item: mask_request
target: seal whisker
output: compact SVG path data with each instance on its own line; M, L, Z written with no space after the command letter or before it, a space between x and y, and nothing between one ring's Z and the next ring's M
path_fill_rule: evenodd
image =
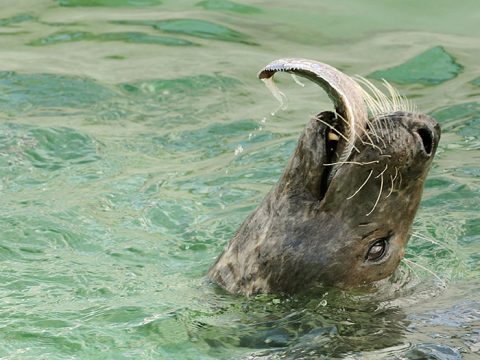
M416 112L416 108L413 103L405 97L399 94L399 93L389 82L384 79L383 80L383 84L384 86L388 91L392 99L394 107L394 111L403 111L401 110L408 112Z
M367 88L369 92L362 88L365 101L369 110L372 114L377 129L381 130L382 135L387 138L387 142L390 144L392 140L391 135L393 131L393 121L388 117L385 124L382 116L388 113L403 110L409 107L408 102L402 98L402 97L387 81L383 80L383 86L387 89L389 96L386 95L368 80L360 76L356 76L356 80ZM382 140L385 146L385 141Z
M387 81L383 78L382 81L384 86L388 91L392 102L393 108L392 110L397 111L407 108L408 108L408 105L406 99L400 95L398 91Z
M384 172L387 170L388 166L388 165L387 163L384 169L381 173L378 173L380 174L376 176L375 179L380 178L378 177L383 176Z
M355 196L367 183L373 173L373 169L371 169L369 174L365 181L362 184L355 192L355 193L348 197L347 196L347 200L349 200Z
M385 150L387 146L383 138L382 137L377 135L377 137L383 144Z
M339 113L335 110L334 109L334 113L336 118L340 118L345 124L348 128L350 125L350 123ZM357 124L357 127L361 126Z
M396 178L397 178L398 174L398 169L395 165L395 174L393 180L394 182Z
M391 118L387 118L389 126L389 130L390 130L387 135L388 137L389 143L393 142L392 141L392 135L394 132L394 127L393 120Z
M336 117L341 119L345 124L348 128L350 125L350 124L345 118L345 117L335 111L334 112ZM360 133L362 133L366 132L366 127L364 126L360 123L356 123L355 126L360 129ZM367 118L366 120L367 124L369 121ZM356 139L352 139L353 141Z
M381 112L381 108L377 102L366 92L364 90L364 100L366 103L369 110L372 114L377 114Z
M393 192L394 186L394 177L393 179L392 175L390 175L391 183L391 187L389 192L387 196L386 195L386 199L387 197L388 199Z
M388 143L390 143L390 134L392 129L391 124L391 120L388 118L382 118L382 120L383 120L386 132L385 135L386 135L388 139Z
M369 131L364 131L365 136L366 136L369 141L370 142L364 142L362 139L362 143L370 145L374 148L375 148L382 154L383 152L381 148L379 146L375 145L373 140L370 136L368 132ZM374 131L374 135L378 138L376 139L381 139Z
M416 232L412 232L411 235L421 239L426 240L433 243L437 245L439 245L441 244L436 241L430 238L425 236L426 235L421 235L420 233Z
M373 143L373 141L371 142L362 141L362 143L366 145L370 145L372 148L377 149L380 153L379 157L380 156L383 156L384 154L383 155L383 150L378 146Z
M369 110L374 116L383 113L382 108L386 106L382 106L382 102L385 100L386 96L379 91L371 82L360 76L355 76L355 79L361 84L365 86L372 92L373 96L369 93L362 87L361 88L363 95L365 101Z
M399 173L398 170L398 169L395 165L395 174L393 178L392 177L390 174L391 182L391 189L389 193L386 197L387 198L393 193L394 189L394 183Z
M382 138L386 138L387 143L389 144L393 141L392 137L394 125L393 120L389 117L385 118L384 115L389 113L401 111L412 112L416 111L415 107L412 102L401 96L397 90L389 83L384 78L381 83L388 93L388 96L377 87L370 81L363 77L356 75L355 79L360 85L367 108L371 114L373 119L377 119L375 126L372 126L372 129L376 127L379 132L381 128L381 138L386 148L385 142Z
M349 139L333 126L330 124L319 118L316 118L317 120L328 127L333 131L343 138L347 143L351 145L353 149L354 149L359 153L360 153L359 149L354 145L350 139Z
M382 132L382 138L387 137L386 141L388 145L390 142L388 136L390 132L388 128L388 124L383 121L379 121L379 124L381 128ZM383 142L385 145L385 140ZM386 145L385 146L386 148Z
M356 80L366 87L371 93L371 94L362 88L364 94L363 95L368 105L369 110L372 112L373 117L390 112L394 109L393 101L391 100L371 82L363 77L359 76L355 76Z
M399 181L398 188L400 188L402 184L403 180L403 176L402 176L401 172L397 173L399 174Z
M362 165L360 166L371 164L375 164L381 162L378 160L373 160L375 161L365 162L361 162L347 161L343 161L331 163L325 163L322 165L327 166L331 166L347 164Z
M376 138L379 138L379 136L375 130L375 127L373 125L373 121L369 119L367 119L365 123L365 127L369 129Z
M377 132L380 131L374 122L369 122L369 128L370 132L376 139L378 143L382 142L385 147L386 145L384 141L383 141L382 137L379 136ZM369 136L369 132L367 130L365 133L368 139L373 143L373 139ZM380 147L377 148L381 151Z
M434 276L437 280L439 280L442 286L445 287L446 287L446 281L436 274L436 273L422 265L421 265L410 260L405 258L402 259L402 260L412 265L414 265L429 273Z
M379 144L382 142L384 143L383 140L377 133L374 125L371 125L369 129L371 134L373 135L376 141L375 142ZM369 139L372 144L374 143L373 138L370 137L368 133L366 133L368 139ZM381 148L379 146L375 145L375 146L381 151Z
M420 277L412 266L409 266L411 265L407 262L404 262L405 266L406 266L410 269L412 274L415 275L416 278L419 279L420 279ZM403 258L402 260L404 260Z
M422 240L425 240L435 245L451 252L453 252L454 251L448 248L444 245L433 239L420 234L415 232L412 232L411 235L412 236Z
M384 136L381 136L377 135L377 137L382 143L384 147L385 150L387 146L387 145L383 138L384 137L386 132L384 130L382 126L381 121L378 120L373 123L376 128L377 132Z
M364 93L363 95L368 108L374 117L384 114L400 111L409 111L413 112L414 108L411 102L404 97L400 95L398 91L389 83L384 78L382 81L382 85L388 91L388 96L377 87L370 81L363 77L358 75L354 77L358 83L366 87L369 91L369 92L362 88Z
M365 136L369 139L370 143L363 141L361 137L360 136L360 140L363 144L367 144L370 145L375 148L377 148L382 154L382 149L379 147L375 145L373 140L370 136L367 130L367 126L371 127L371 123L369 119L366 119L366 125L359 123L356 124L360 131L358 132L361 134L365 134ZM347 126L350 126L348 122L342 115L335 112L336 117L340 118ZM374 131L375 136L379 139L379 137Z
M383 181L384 183L383 177L383 173L382 171L382 176L380 178L380 186L379 193L376 200L374 205L370 212L365 215L368 216L369 216L374 210L378 204L380 198L382 193L383 187Z
M376 126L371 126L372 130L375 131L375 127L383 135L377 138L381 138L385 148L387 147L383 138L386 138L387 143L391 144L394 125L393 120L389 117L385 118L384 115L389 113L401 111L414 112L415 108L412 102L403 97L393 86L384 79L382 79L382 84L388 95L382 91L370 81L363 77L356 74L355 80L360 86L364 100L368 110L376 121L372 120ZM365 123L369 124L369 120Z

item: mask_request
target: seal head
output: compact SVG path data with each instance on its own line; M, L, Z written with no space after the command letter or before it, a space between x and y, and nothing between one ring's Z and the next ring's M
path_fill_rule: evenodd
M350 78L338 81L348 76L328 66L333 73L326 76L327 80L317 81L335 100L335 112L323 112L310 120L300 138L293 155L279 181L253 213L246 219L209 272L209 277L228 291L248 295L260 292L297 292L321 285L346 288L364 285L387 277L393 273L403 257L412 223L420 201L424 182L433 159L440 136L440 129L436 121L427 115L409 111L400 111L394 106L380 108L385 99L368 95ZM284 68L309 78L313 75L304 70L299 71L287 66L292 60L283 60ZM267 71L271 77L275 71L268 67L260 75ZM403 106L395 99L397 108ZM323 75L315 72L315 79Z

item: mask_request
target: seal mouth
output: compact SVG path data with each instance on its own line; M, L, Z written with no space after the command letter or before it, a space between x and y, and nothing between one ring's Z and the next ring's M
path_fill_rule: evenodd
M334 104L335 112L344 123L342 131L338 131L331 124L325 123L331 130L345 140L346 145L339 157L339 161L345 161L349 156L355 147L354 143L357 136L357 131L363 128L365 122L368 118L368 113L364 98L364 94L358 83L348 76L332 66L320 62L304 59L293 58L291 59L279 59L272 62L258 73L258 78L262 80L272 93L274 97L280 101L283 106L283 95L278 89L273 82L273 77L276 72L285 72L303 77L319 85L327 94ZM331 172L335 172L335 168Z
M319 85L327 94L334 104L334 112L322 112L313 119L317 123L309 129L297 157L298 161L303 162L305 168L298 174L298 167L293 163L289 176L297 179L298 184L303 183L312 196L318 200L323 201L334 182L341 183L356 183L359 179L350 178L351 171L361 173L367 171L354 194L345 194L347 201L371 182L381 181L376 200L367 216L377 207L384 186L390 186L391 192L395 191L392 184L396 180L401 167L406 169L405 159L412 156L421 156L415 159L422 162L433 158L439 138L439 127L418 112L413 104L397 92L388 82L384 81L382 91L365 78L358 76L352 78L329 65L315 61L303 59L280 59L272 62L259 72L258 76L277 99L283 103L284 94L280 92L273 82L274 75L278 72L284 72L303 77ZM405 137L407 143L415 149L415 154L409 154L404 144L399 144L399 137ZM352 166L363 170L349 170ZM339 174L343 179L336 180ZM332 191L336 191L338 183ZM321 139L313 140L314 136ZM313 155L314 151L320 154Z
M401 111L408 112L416 112L414 105L400 95L388 82L384 81L383 85L388 93L388 97L368 80L359 76L352 78L332 66L319 62L305 59L291 58L274 60L258 73L258 78L262 80L273 95L283 105L284 94L280 92L273 82L274 75L278 72L284 72L303 77L319 85L327 94L334 104L335 113L334 122L324 122L320 119L329 130L325 141L328 145L327 150L331 168L326 181L327 185L342 165L346 162L353 152L359 152L355 142L365 134L369 135L367 130L371 124L370 119L376 119L390 113ZM431 154L433 149L432 135L428 133L428 129L419 130L418 134L422 140L427 154ZM368 142L373 143L373 139L367 139Z
M323 133L323 138L325 145L325 161L323 164L324 169L322 178L320 184L320 200L324 197L332 180L334 173L334 168L335 164L339 158L339 153L341 153L341 148L345 146L345 140L340 137L339 134L345 134L345 130L343 126L338 122L338 118L333 118L333 123L332 121L331 127L326 127ZM316 116L320 119L321 113L320 116Z

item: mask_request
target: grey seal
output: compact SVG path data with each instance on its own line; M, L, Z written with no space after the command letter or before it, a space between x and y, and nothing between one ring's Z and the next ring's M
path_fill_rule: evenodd
M209 278L229 292L250 295L261 292L294 293L320 286L347 288L362 286L386 278L394 272L403 257L414 217L419 205L425 180L435 154L440 137L440 127L432 117L418 112L385 81L388 96L364 78L354 79L326 64L306 59L280 59L269 64L257 75L272 87L272 76L279 71L298 75L315 82L325 90L334 103L335 112L324 111L309 121L281 178L256 209L246 219L208 272Z

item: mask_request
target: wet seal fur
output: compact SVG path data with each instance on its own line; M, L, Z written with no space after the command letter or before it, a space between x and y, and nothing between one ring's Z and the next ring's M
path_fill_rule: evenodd
M364 90L356 81L332 67L318 62L301 59L280 59L271 63L259 73L259 77L268 81L278 71L297 74L317 83L327 91L335 106L335 112L322 112L310 121L301 135L293 155L280 179L258 207L244 222L207 274L211 279L229 292L249 295L261 292L275 292L294 293L322 285L345 288L365 285L385 278L392 274L403 257L413 219L420 202L424 182L435 154L440 137L440 127L432 117L417 112L386 83L390 96L386 96L365 79L358 80L370 91Z

